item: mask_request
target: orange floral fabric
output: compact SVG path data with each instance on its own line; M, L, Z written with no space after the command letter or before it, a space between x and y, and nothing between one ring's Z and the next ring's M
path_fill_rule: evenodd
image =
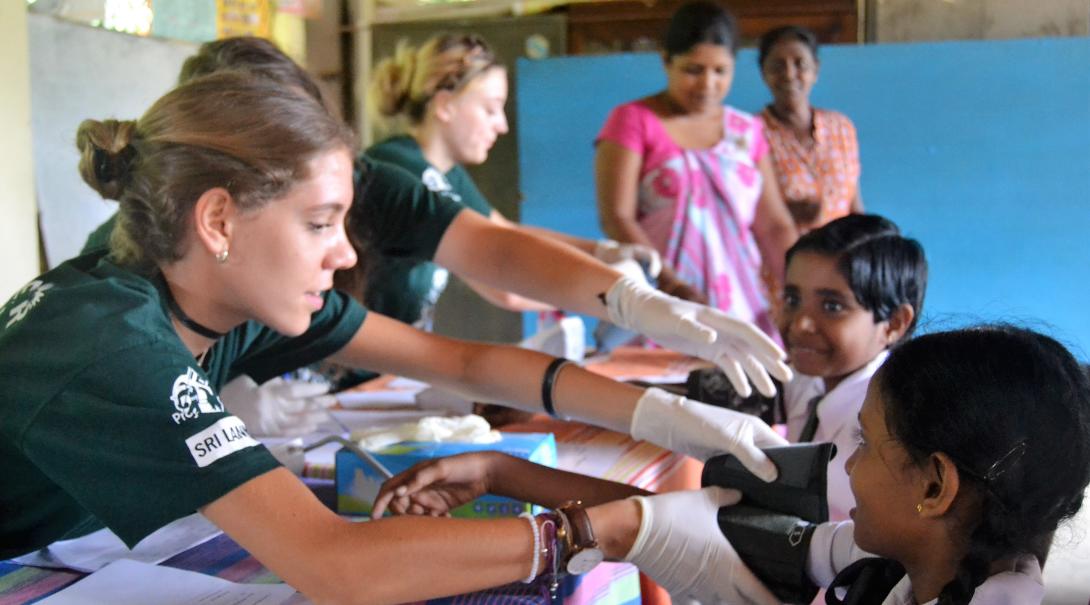
M820 213L811 229L850 213L853 201L857 195L859 178L861 173L858 144L855 127L847 117L837 112L819 109L814 109L814 144L808 147L801 143L788 126L781 123L766 106L761 115L778 184L785 202L806 201L820 203Z

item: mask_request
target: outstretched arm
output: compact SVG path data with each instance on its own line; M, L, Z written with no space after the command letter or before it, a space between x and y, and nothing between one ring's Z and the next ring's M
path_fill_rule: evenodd
M501 226L516 228L520 228L528 232L543 238L555 240L573 247L587 254L594 254L595 246L595 242L592 240L531 225L522 225L512 222L494 209L488 218L494 223Z
M205 507L201 512L288 584L301 591L314 603L398 603L458 594L509 583L526 577L531 567L533 545L526 521L518 518L483 521L400 517L369 523L350 523L323 506L306 487L286 469L278 468L248 481Z
M756 417L691 401L658 389L644 390L591 373L575 365L555 366L552 388L545 388L546 370L554 360L546 355L514 347L459 341L420 331L372 312L350 342L333 357L336 362L419 379L477 401L500 403L528 411L541 411L546 398L553 400L555 413L644 439L668 449L705 459L722 451L734 454L758 475L772 480L776 474L774 466L760 448L787 443Z
M484 521L419 517L400 517L352 524L327 509L286 469L278 468L250 480L201 509L202 513L276 574L316 603L400 603L463 593L518 581L528 576L532 569L545 570L546 559L525 519L511 518ZM716 527L716 509L737 501L740 494L714 487L696 492L683 492L614 501L586 509L600 549L608 560L629 560L677 596L691 596L703 602L752 602L770 605L777 602L744 565Z
M485 494L493 494L554 509L569 500L578 500L588 507L637 495L650 495L645 491L628 485L552 468L494 451L468 453L421 462L385 482L376 498L372 514L374 518L381 518L387 507L395 514L442 515Z
M515 293L492 287L471 279L464 279L465 283L475 292L485 300L491 304L502 309L514 312L532 312L551 311L556 309L552 305L521 296Z
M434 260L470 283L478 283L499 290L510 291L530 299L546 302L569 311L605 318L604 306L596 296L620 278L621 274L593 257L558 240L547 238L518 227L498 224L474 212L462 211L451 223L440 242Z
M782 361L784 353L754 325L728 317L720 311L675 298L636 283L594 258L560 242L539 237L520 229L500 226L473 212L463 211L453 221L441 241L434 260L464 278L551 304L559 308L604 319L649 337L666 347L711 361L723 368L740 394L746 395L751 392L746 376L765 394L775 393L768 373L782 380L790 380L790 371Z
M623 243L611 239L593 240L532 225L513 223L494 210L489 220L501 226L513 227L543 238L559 241L590 255L605 264L612 264L630 259L639 262L645 269L651 278L658 278L662 269L661 257L654 247L643 243Z

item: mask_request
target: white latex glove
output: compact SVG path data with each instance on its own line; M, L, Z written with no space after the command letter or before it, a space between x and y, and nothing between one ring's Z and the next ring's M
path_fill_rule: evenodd
M658 251L651 247L641 244L627 243L623 244L611 239L603 239L596 242L594 257L606 264L614 264L629 259L634 260L646 266L646 270L651 279L657 278L661 271L662 265L661 257Z
M737 605L745 603L764 605L779 605L779 601L745 565L719 528L717 518L718 508L737 503L741 497L740 491L708 486L702 490L673 492L647 497L634 497L642 509L641 524L634 544L625 558L669 592L676 602L691 598L705 605Z
M765 481L773 481L779 474L774 464L760 448L787 446L788 442L758 417L699 402L655 388L648 388L638 401L631 420L630 434L635 438L651 442L664 448L682 453L704 461L715 455L726 453L734 455L746 468Z
M243 375L231 381L220 390L219 395L227 410L244 421L251 435L270 436L299 436L314 432L320 424L329 418L328 409L336 403L335 397L328 394L328 385L298 381L286 381L279 377L270 380L259 386L248 376Z
M747 376L762 394L772 397L776 390L769 373L784 382L791 380L792 372L784 361L785 353L778 345L751 323L733 318L714 308L670 296L628 278L621 278L606 292L606 304L610 320L617 325L643 334L664 347L713 362L722 369L739 395L746 397L752 393Z

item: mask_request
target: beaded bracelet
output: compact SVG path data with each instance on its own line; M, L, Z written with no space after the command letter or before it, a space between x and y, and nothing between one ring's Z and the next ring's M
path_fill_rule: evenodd
M546 583L551 601L556 603L560 577L558 568L560 559L560 546L557 534L557 520L556 513L545 513L541 522L542 540L544 544L546 574Z
M526 518L530 524L533 537L532 562L530 574L521 583L528 584L532 583L538 575L540 562L541 542L541 538L536 518L530 512L524 512L519 515L520 518Z

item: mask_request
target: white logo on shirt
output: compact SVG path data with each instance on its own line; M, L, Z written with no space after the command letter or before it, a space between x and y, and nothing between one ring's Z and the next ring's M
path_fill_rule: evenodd
M250 436L242 420L234 416L227 416L205 429L186 439L186 443L194 460L199 467L203 468L232 453L250 447L259 445L257 441Z
M201 413L209 413L224 412L223 404L213 392L207 380L201 376L192 368L187 368L186 373L178 377L174 382L170 398L177 411L171 415L176 424L180 424L184 421L197 418Z
M53 287L53 284L43 282L40 280L33 280L28 284L13 297L12 302L19 296L30 293L27 298L12 308L9 313L10 318L4 327L7 328L21 320L43 299L45 292Z
M430 191L442 194L457 202L461 202L462 198L459 194L453 191L453 188L445 176L433 167L427 167L421 175L421 181Z

